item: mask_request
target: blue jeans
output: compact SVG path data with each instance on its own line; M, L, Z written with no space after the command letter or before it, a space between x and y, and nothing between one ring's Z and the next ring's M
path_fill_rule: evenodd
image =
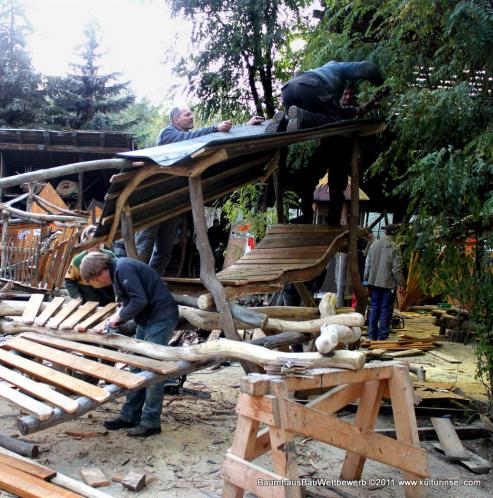
M161 276L165 270L171 258L173 245L175 240L179 224L179 217L176 217L137 232L135 237L136 249L140 259L145 262Z
M391 289L372 286L370 288L370 296L371 304L368 331L368 339L381 340L387 339L390 331L390 327L395 297L395 292Z
M130 393L129 393L120 413L119 418L128 422L136 422L143 426L150 428L156 428L160 427L160 419L162 410L164 391L164 381ZM172 317L158 323L137 327L136 338L160 345L167 345L172 333L177 325L178 319L178 313ZM136 367L130 370L135 373L142 371Z

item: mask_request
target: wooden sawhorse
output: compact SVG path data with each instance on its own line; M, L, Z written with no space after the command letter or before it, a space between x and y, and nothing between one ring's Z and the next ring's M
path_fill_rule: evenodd
M345 480L360 480L366 458L390 465L402 470L404 478L417 480L429 477L428 460L425 450L420 449L413 400L413 388L409 378L407 367L399 362L367 364L363 369L356 371L337 369L318 369L307 372L308 376L300 377L251 374L243 378L237 406L238 420L232 446L226 454L223 466L224 487L223 498L240 498L246 490L260 497L277 498L288 498L301 497L304 492L300 483L292 482L299 478L293 437L301 435L347 450L340 477ZM374 429L382 397L391 398L397 440L375 433ZM332 387L332 389L303 406L289 398L289 392ZM359 397L359 406L353 424L341 420L333 414ZM267 470L251 462L271 449L273 471ZM420 486L406 486L406 497L420 496ZM276 485L262 485L262 481L277 481ZM278 484L285 479L291 481L289 485ZM264 423L267 427L259 431L259 425Z

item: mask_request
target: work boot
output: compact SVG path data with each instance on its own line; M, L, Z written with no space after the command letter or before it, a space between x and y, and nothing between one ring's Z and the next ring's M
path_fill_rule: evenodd
M132 428L136 426L138 426L138 422L132 422L126 421L120 418L121 417L114 418L116 419L105 421L103 424L106 429L111 430L118 430L124 428Z
M288 122L286 131L290 132L295 131L301 129L301 125L303 118L304 110L294 105L289 108L288 112L288 116L289 120Z
M283 131L285 118L285 113L282 111L276 111L272 119L266 121L265 129L264 134L271 134Z
M159 427L154 428L142 426L143 425L137 425L127 431L127 435L131 437L143 437L143 438L151 436L157 434L161 433L161 428Z

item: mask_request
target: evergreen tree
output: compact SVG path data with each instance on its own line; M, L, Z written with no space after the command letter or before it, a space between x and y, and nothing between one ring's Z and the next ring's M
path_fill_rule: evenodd
M109 130L124 128L131 123L121 123L117 126L114 120L115 114L125 109L134 102L135 98L129 91L129 82L118 82L119 73L101 74L98 61L102 55L96 27L92 24L87 26L84 31L86 39L79 49L78 54L82 62L78 64L71 64L72 72L65 77L50 77L47 81L47 87L49 107L47 113L46 120L52 125L63 128L78 129Z
M31 126L35 124L42 103L41 82L40 76L33 71L30 55L26 49L26 36L30 29L20 4L18 0L0 0L0 126L15 127Z

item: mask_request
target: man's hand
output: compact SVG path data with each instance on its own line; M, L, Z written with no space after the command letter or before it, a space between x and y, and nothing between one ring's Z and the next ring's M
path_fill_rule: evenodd
M260 116L252 116L248 122L245 124L250 125L257 125L261 124L264 120L264 118Z
M118 312L108 318L107 323L106 323L109 328L117 328L119 324L121 324L123 321L120 316Z
M233 124L231 120L227 120L222 122L217 125L217 131L222 132L227 132L231 129L232 125Z
M372 100L370 100L357 108L357 117L362 117L369 112L374 109L378 106L378 104Z

